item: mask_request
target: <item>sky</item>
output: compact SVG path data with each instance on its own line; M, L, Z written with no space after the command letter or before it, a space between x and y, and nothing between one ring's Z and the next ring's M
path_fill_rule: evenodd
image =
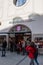
M25 0L17 0L16 6L20 6L22 5L27 1Z

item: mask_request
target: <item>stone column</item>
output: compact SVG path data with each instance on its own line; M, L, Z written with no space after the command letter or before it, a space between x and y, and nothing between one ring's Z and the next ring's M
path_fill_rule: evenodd
M6 37L7 45L7 50L9 47L9 37L7 33Z

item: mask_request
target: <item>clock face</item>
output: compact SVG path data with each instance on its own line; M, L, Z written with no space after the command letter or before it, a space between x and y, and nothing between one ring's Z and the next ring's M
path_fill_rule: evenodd
M13 0L14 5L18 7L24 5L26 1L27 0Z

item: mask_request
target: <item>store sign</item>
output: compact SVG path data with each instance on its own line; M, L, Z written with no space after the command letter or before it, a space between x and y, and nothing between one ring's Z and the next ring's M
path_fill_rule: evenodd
M21 29L21 26L17 26L16 29L18 31L22 30Z

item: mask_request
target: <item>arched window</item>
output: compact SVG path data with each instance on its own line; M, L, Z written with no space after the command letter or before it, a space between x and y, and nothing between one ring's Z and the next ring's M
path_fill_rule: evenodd
M18 7L19 6L23 6L21 5L25 4L26 0L13 0L13 3L16 4L14 5Z

